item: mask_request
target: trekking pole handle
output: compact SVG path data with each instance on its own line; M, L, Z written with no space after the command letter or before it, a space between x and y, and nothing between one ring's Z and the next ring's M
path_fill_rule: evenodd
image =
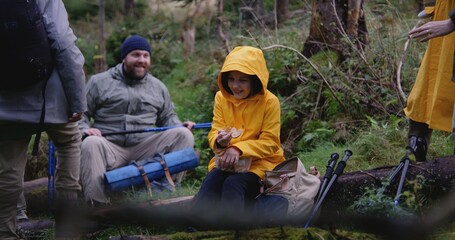
M332 167L334 167L335 164L332 163L335 162L338 160L339 156L339 154L337 153L333 153L332 152L331 157L328 164Z
M337 153L332 153L331 156L330 161L329 159L328 163L324 177L326 179L330 178L331 175L339 157L339 154Z
M342 173L350 156L352 156L352 151L348 150L345 150L345 153L342 159L338 164L336 169L334 173L335 174L338 176Z

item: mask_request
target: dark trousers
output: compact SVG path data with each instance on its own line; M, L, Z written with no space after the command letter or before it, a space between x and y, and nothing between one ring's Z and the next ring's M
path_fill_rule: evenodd
M409 119L409 126L408 137L414 135L418 137L423 137L428 145L430 144L430 141L432 133L432 129L429 128L428 124L414 121L415 120Z
M204 216L206 218L214 218L233 219L240 220L246 216L255 197L259 194L260 188L260 178L252 172L240 173L226 172L218 169L214 169L208 173L193 201L193 211L200 216Z

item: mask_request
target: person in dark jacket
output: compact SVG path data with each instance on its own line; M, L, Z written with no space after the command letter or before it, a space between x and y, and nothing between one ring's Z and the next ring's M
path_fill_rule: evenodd
M77 122L86 110L86 101L84 93L85 83L85 74L83 70L84 58L81 52L75 44L76 38L69 25L67 13L62 0L42 0L38 1L27 1L28 4L36 4L41 14L53 54L54 66L45 88L45 115L43 129L56 145L58 162L56 168L55 185L56 191L55 234L57 238L72 237L77 234L66 220L66 215L61 211L71 209L66 205L76 201L81 187L79 183L81 134L78 130ZM40 119L43 103L43 81L26 89L11 91L4 90L0 91L0 239L18 239L16 232L16 205L22 189L28 146L32 136L36 132ZM58 208L57 203L63 203L62 208Z

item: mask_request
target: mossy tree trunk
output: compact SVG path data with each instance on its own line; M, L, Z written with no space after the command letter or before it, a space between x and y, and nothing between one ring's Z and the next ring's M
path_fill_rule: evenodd
M313 3L312 10L312 19L311 21L309 35L305 42L302 53L308 58L320 51L328 49L335 51L343 58L350 52L350 48L356 47L361 48L368 44L367 39L367 31L363 9L363 0L317 0Z

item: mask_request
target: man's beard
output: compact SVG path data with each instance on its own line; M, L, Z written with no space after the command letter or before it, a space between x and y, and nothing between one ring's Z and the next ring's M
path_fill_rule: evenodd
M133 69L125 70L124 69L124 74L127 78L135 80L139 80L144 78L147 73L147 70L146 70L140 75L135 72L135 68L131 68Z

